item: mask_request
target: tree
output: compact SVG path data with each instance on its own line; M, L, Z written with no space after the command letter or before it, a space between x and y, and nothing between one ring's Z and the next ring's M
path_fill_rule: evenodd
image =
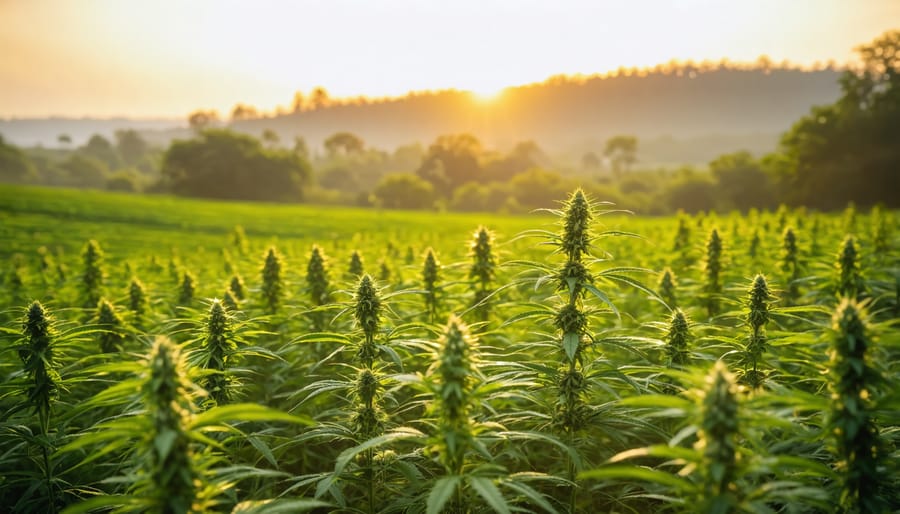
M306 140L301 136L295 136L294 139L293 151L300 157L305 160L309 160L310 155L308 146Z
M329 155L333 157L341 154L345 155L358 154L363 152L365 146L363 140L354 134L349 132L337 132L324 141L324 146Z
M593 152L589 151L582 156L581 163L582 169L590 171L594 171L599 170L601 166L601 162L597 155Z
M188 115L188 122L191 129L198 132L210 128L218 123L220 119L218 112L214 110L197 110Z
M102 188L106 185L107 175L109 170L105 163L98 158L78 152L69 155L71 156L59 166L67 173L67 185L80 187L97 188Z
M296 91L292 100L291 111L294 113L299 113L305 110L306 105L305 101L305 97L301 91Z
M98 134L94 134L83 147L78 150L86 156L100 160L110 169L115 169L121 166L121 159L116 149L108 139Z
M70 135L65 133L63 133L58 135L57 140L60 146L67 147L69 147L72 143L72 139Z
M416 174L432 184L437 192L446 197L450 197L455 189L466 182L473 181L484 182L485 178L482 172L480 161L483 150L480 142L472 134L464 134L442 135L430 146Z
M494 160L489 163L485 166L484 174L491 180L504 181L511 179L515 175L548 162L545 154L534 141L525 141L517 144L510 153L502 158Z
M280 139L278 133L271 129L265 129L263 132L261 137L263 142L270 147L275 147L279 145Z
M896 193L897 176L900 169L900 110L900 29L886 33L869 44L856 48L862 63L861 69L845 71L840 80L842 96L835 104L814 107L808 115L802 118L782 137L780 151L786 157L774 160L782 164L780 177L782 190L788 193L787 202L826 209L837 209L852 201L863 207L882 202L891 207L900 206L900 198Z
M619 135L607 140L604 151L604 156L611 160L613 173L618 176L623 172L627 172L631 165L636 162L637 142L637 138L634 136Z
M318 86L310 94L309 106L313 110L319 110L328 107L331 103L330 97L326 89L322 86Z
M115 133L117 152L126 165L135 166L144 158L149 149L148 145L136 130L126 129L128 130L117 130Z
M395 173L386 175L377 185L373 193L379 205L386 208L405 209L425 209L433 206L434 198L434 189L432 185L419 177L408 173Z
M712 175L716 179L720 193L720 197L726 200L732 207L745 211L752 207L763 208L773 207L775 203L771 182L769 177L760 164L746 151L733 153L719 156L709 164Z
M311 173L309 164L292 151L280 149L266 149L256 138L224 129L208 129L201 132L196 139L174 141L163 157L162 173L170 190L179 195L226 199L236 199L266 201L297 201L303 198L304 186L310 181Z
M22 182L34 177L36 173L35 167L24 152L20 148L6 143L0 134L0 181L7 182Z
M259 113L255 107L241 103L237 103L231 111L231 118L232 122L259 118Z

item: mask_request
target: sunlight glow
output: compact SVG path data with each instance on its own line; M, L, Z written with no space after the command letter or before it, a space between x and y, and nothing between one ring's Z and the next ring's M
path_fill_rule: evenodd
M892 27L900 16L900 2L891 0L851 3L835 0L786 2L774 0L620 2L611 0L508 1L458 0L452 3L423 0L385 0L377 2L299 0L292 2L261 0L251 3L226 0L131 2L111 0L0 2L0 47L7 50L0 62L0 116L182 116L198 107L226 112L239 102L268 110L289 105L296 91L308 92L323 85L333 97L401 96L410 91L453 89L471 91L483 103L495 102L503 88L542 81L557 74L596 74L624 68L653 66L674 59L752 61L764 53L777 63L787 58L798 65L833 59L840 63L852 58L852 47Z
M495 102L501 98L506 89L507 88L486 88L482 89L472 90L469 91L477 102L483 104L490 104Z

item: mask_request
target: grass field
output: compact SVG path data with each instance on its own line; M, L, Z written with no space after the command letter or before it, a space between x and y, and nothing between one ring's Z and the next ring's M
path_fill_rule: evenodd
M651 218L612 212L577 193L560 200L559 211L520 216L384 211L308 206L211 202L165 197L0 186L2 358L0 362L0 505L10 512L732 512L890 512L900 507L898 458L900 263L893 212L821 214L783 208L779 212Z

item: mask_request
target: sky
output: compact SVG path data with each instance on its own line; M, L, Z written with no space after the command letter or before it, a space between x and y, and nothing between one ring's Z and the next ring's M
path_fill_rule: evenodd
M900 0L463 0L0 0L0 118L57 116L72 117L182 117L197 109L215 109L226 115L239 101L267 111L290 103L294 93L323 86L334 96L397 96L412 91L457 88L488 96L510 86L542 81L553 75L604 73L622 67L647 67L675 59L753 61L764 53L777 63L785 59L803 65L833 60L840 64L853 60L852 48L900 25Z

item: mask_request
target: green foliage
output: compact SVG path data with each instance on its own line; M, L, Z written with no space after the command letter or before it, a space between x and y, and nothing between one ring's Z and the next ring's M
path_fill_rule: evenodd
M35 177L36 173L35 167L24 152L17 147L6 143L0 134L0 181L5 182L24 182Z
M142 281L135 277L131 281L129 288L129 308L134 315L136 320L140 320L147 312L149 305L146 288Z
M706 243L706 258L704 264L704 273L705 277L704 292L709 317L715 316L719 310L719 296L722 292L722 285L720 280L720 276L722 269L722 257L723 248L718 229L713 228L710 233Z
M434 323L439 306L438 301L439 285L441 270L441 265L432 248L426 249L422 272L422 278L423 288L425 292L425 306L431 322Z
M178 292L178 305L187 306L194 302L197 284L197 281L194 275L189 270L183 270L182 277Z
M282 301L282 297L284 293L284 286L282 276L282 259L273 246L267 252L262 270L262 284L261 291L264 303L268 312L273 313L277 312Z
M185 365L178 347L165 337L158 337L153 344L148 360L149 371L142 387L143 399L152 430L141 449L144 456L144 464L148 479L145 483L137 485L135 493L148 499L154 511L173 514L197 511L195 503L198 488L202 487L194 461L194 454L187 428L192 407L188 392L189 384L185 374Z
M689 321L684 313L681 309L676 308L673 312L665 338L666 345L665 350L668 367L676 367L683 366L689 363L689 358L690 354L689 345L692 338Z
M86 244L82 253L83 270L81 278L82 286L82 293L85 307L95 307L103 293L102 291L105 275L102 267L104 255L98 243L92 239Z
M40 302L34 301L27 310L22 327L22 338L16 346L19 356L23 364L23 371L28 381L25 404L39 416L41 432L46 435L49 430L51 404L58 396L61 380L56 368L57 364L55 356L55 341L57 334L53 319Z
M224 303L214 299L211 303L206 319L200 353L199 366L211 372L199 383L207 392L215 405L224 405L230 401L231 393L229 388L231 380L228 374L228 369L235 359L237 351L233 328L233 318Z
M97 326L103 331L98 335L98 339L101 353L109 353L122 351L126 337L124 330L124 321L113 304L102 297L97 306L96 321Z
M395 173L384 176L374 189L372 193L376 200L378 206L391 209L426 209L433 206L435 198L434 188L431 183L413 174L407 173Z
M900 51L900 30L890 30L866 45L857 47L863 69L845 71L840 79L842 95L834 104L815 107L782 137L781 150L788 163L787 170L782 171L782 188L787 191L792 202L822 209L838 209L853 200L866 207L881 202L891 207L900 205L895 193L896 171L900 163L900 150L895 143L899 132L897 121L900 117L900 61L895 57Z
M354 297L354 318L358 327L363 331L364 339L359 348L358 356L367 368L372 368L378 350L375 343L375 339L380 327L383 308L379 292L376 287L374 281L369 275L365 274L360 279Z
M444 213L399 213L167 199L163 210L138 197L6 187L0 195L9 208L0 227L6 269L15 269L26 293L47 300L59 322L25 335L7 277L0 311L12 328L0 328L0 353L0 494L0 509L15 512L159 512L189 509L199 512L453 512L827 512L896 505L896 284L893 260L867 252L853 259L871 298L856 308L862 323L827 322L834 309L832 254L844 236L840 216L784 209L777 213L708 213L693 218L627 217L600 208L586 191L572 193L559 210L490 218L500 237L478 226L479 216ZM276 323L255 288L240 308L228 281L259 268L252 245L244 254L226 237L238 223L275 242L284 256L310 254L305 277L281 268L282 295ZM694 265L694 241L685 243L685 259L669 245L680 224L694 231L725 226L736 247L747 248L755 229L765 240L755 259L736 251L719 268L719 313L708 321L705 268ZM108 242L104 291L121 306L115 331L103 326L96 303L83 318L81 277L60 282L55 267L81 269L80 247L90 236ZM780 275L786 253L763 251L785 244L781 224L798 236L815 233L820 245L796 245L808 267L800 278L803 292L789 308L774 303L772 283L758 275L745 293L742 284L759 270ZM335 291L325 256L355 249L390 265L392 284L357 276L349 290ZM139 358L154 333L184 341L184 360L168 342L164 360ZM857 240L874 249L876 213L856 212ZM97 344L109 332L127 335L118 354L99 354ZM185 269L196 273L190 305L175 305ZM489 324L482 322L472 297L483 286L490 308ZM200 300L228 283L224 300ZM423 315L429 291L437 298L434 314ZM717 361L727 362L746 389L738 388L728 372ZM659 286L658 294L640 283L640 273ZM443 326L434 323L450 312L462 313ZM660 299L674 308L661 319ZM170 258L177 283L164 266Z
M855 237L847 235L842 243L835 263L836 272L834 283L834 288L837 295L858 298L865 292L866 287L860 271L859 260Z
M737 450L739 430L737 389L732 376L722 361L718 361L707 378L707 386L703 395L700 412L701 418L695 448L702 453L701 466L698 471L702 477L702 499L698 507L699 512L727 512L732 510L737 503L735 482L738 477Z
M767 340L765 327L770 318L770 304L772 297L766 278L762 274L758 274L754 279L749 289L746 304L745 322L749 328L746 342L742 356L744 366L742 380L754 389L760 387L766 374L758 368L767 347Z
M477 229L470 246L470 255L472 262L469 272L469 278L474 281L475 293L473 303L477 317L481 321L487 321L490 316L490 304L491 290L496 271L496 258L493 252L493 235L486 227L482 226Z
M258 140L250 136L222 129L208 129L200 132L196 139L175 141L163 156L162 173L170 190L178 195L225 199L236 199L266 201L297 201L303 198L305 184L311 179L311 171L308 163L291 151L272 148L264 148Z
M232 293L237 300L242 300L246 299L247 295L247 291L246 286L242 278L239 274L235 273L231 278L227 289Z
M658 292L661 299L665 302L668 307L673 308L677 307L677 296L676 298L677 281L674 272L667 266L660 274L658 284Z
M837 468L841 478L840 506L843 512L885 512L889 510L883 491L883 461L886 456L884 444L880 438L873 414L874 395L881 385L883 380L871 360L873 342L870 336L865 307L850 298L842 298L832 318L832 333L829 354L829 375L832 398L827 427L835 442L838 459Z
M348 268L347 277L355 280L362 276L364 272L364 266L363 259L361 254L358 250L354 250L351 256Z

